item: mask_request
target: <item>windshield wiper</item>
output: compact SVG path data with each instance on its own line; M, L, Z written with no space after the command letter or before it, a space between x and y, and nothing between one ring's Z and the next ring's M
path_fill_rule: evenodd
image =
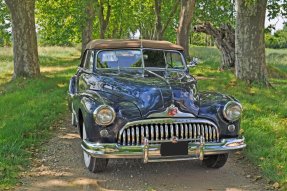
M152 74L162 79L168 83L169 85L169 82L168 82L166 77L162 77L162 76L152 71L145 68L144 69L144 70L151 74Z

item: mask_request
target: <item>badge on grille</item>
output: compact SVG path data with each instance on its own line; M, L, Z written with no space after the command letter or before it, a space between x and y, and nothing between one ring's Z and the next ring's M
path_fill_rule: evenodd
M178 112L177 106L176 108L174 105L171 105L168 109L168 116L175 116Z
M171 138L172 143L174 143L174 144L178 142L178 137L174 136Z

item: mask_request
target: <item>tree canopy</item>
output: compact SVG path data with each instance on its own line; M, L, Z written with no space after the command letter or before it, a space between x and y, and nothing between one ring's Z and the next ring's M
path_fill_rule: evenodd
M160 3L160 10L159 14L161 21L161 26L164 31L162 38L176 43L176 33L179 23L179 18L180 8L178 7L179 1L171 0L158 1L158 0L98 0L93 2L96 13L94 21L93 38L100 38L101 29L101 16L98 14L103 7L103 19L106 19L108 12L108 7L110 13L105 32L105 38L130 38L140 30L143 38L152 39L156 39L157 16L155 10L155 2ZM36 3L36 20L37 34L40 45L51 45L70 46L81 42L81 33L86 15L85 10L85 5L88 0L77 1L61 0L38 0ZM217 28L223 23L235 26L235 0L220 0L216 1L210 0L197 0L195 10L192 21L192 25L208 22ZM0 46L11 45L11 20L8 8L5 4L4 0L0 0ZM268 0L267 11L269 20L278 16L286 17L287 4L287 0ZM191 30L193 37L191 43L205 45L205 37L201 37L197 34L193 34ZM275 47L282 47L281 45Z
M258 39L251 35L255 35L262 40L258 41L258 46L265 48L263 29L264 31L265 12L267 12L268 19L272 19L278 16L287 17L287 0L266 0L262 1L256 0L155 0L86 0L79 1L61 0L30 0L25 3L19 3L19 0L1 0L0 5L0 46L10 45L12 40L11 33L13 31L13 46L22 50L20 46L28 46L29 40L24 41L19 38L22 45L15 45L17 40L15 35L28 35L16 19L25 8L26 3L32 10L27 10L23 15L28 14L28 17L22 19L22 23L29 23L29 28L31 36L32 44L37 46L37 39L40 45L50 45L71 46L81 43L83 48L90 39L106 38L113 39L133 38L140 33L142 38L147 39L167 40L178 44L184 47L187 57L189 57L189 44L202 44L203 38L206 44L215 44L221 50L223 63L222 68L227 68L234 67L235 63L239 66L240 62L234 62L240 58L235 58L234 46L236 50L242 50L247 49L239 46L246 46L242 28L259 24L255 22L263 22L253 32L248 38L254 44ZM267 32L265 36L267 46L274 48L286 48L286 29L277 32L273 35ZM201 34L195 34L193 30L194 26L199 24L203 26L202 30L197 30L197 32L203 32L211 37L205 36ZM240 23L243 19L244 13L248 13L249 20ZM35 48L33 55L35 55L34 63L37 64L38 56ZM244 59L247 53L243 51L241 55ZM262 51L262 60L266 52ZM39 66L35 66L35 71L38 71ZM256 8L256 6L260 7L260 13ZM207 25L210 31L204 29ZM21 61L20 57L14 60ZM246 22L254 22L253 25ZM15 7L19 8L18 13ZM34 32L35 25L36 23L36 31ZM233 33L236 28L237 33ZM12 16L11 21L10 12Z

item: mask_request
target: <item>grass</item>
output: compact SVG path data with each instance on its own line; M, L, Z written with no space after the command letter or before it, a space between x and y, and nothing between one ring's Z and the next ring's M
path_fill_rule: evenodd
M269 89L259 86L248 86L244 83L236 80L232 71L226 71L222 72L218 70L220 62L220 55L216 48L194 47L191 50L192 55L200 58L203 61L195 68L191 69L191 73L197 76L202 76L204 80L200 80L198 84L200 90L213 90L232 95L239 99L243 105L244 111L241 125L248 145L245 151L246 156L255 164L258 165L267 178L273 181L278 181L286 186L287 182L287 50L275 50L267 49L266 53L267 57L268 69L270 73L269 79L274 88Z
M49 127L63 116L67 111L66 93L68 86L68 80L74 74L79 61L79 52L73 48L54 47L46 48L41 47L39 50L42 76L35 79L20 79L10 82L13 67L12 60L12 52L11 48L0 48L0 138L0 189L10 188L17 184L19 176L19 172L25 170L33 157L33 151L49 138L50 131ZM244 113L242 121L243 132L246 138L248 146L245 151L246 156L255 164L259 166L264 174L272 181L287 182L287 92L287 50L267 50L267 56L268 68L271 72L270 81L273 85L275 89L268 89L258 86L248 86L244 83L236 80L232 72L228 71L222 72L218 70L221 59L219 53L216 48L194 47L191 50L192 55L200 58L202 62L195 68L191 69L191 73L196 76L205 77L198 83L200 90L213 90L233 95L242 102L244 109Z
M14 186L17 182L19 176L19 172L25 170L33 157L33 151L49 138L49 128L56 120L60 119L67 110L66 92L67 92L69 78L75 73L78 62L79 52L73 48L51 47L53 48L39 48L42 76L35 79L18 79L12 82L9 82L12 76L12 50L9 48L0 48L0 117L1 115L0 125L0 190Z

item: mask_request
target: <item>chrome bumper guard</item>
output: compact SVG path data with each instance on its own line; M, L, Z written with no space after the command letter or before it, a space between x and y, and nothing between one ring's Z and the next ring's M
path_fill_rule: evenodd
M170 140L150 141L145 138L143 141L143 145L131 145L125 146L119 145L115 143L96 143L83 140L82 145L81 145L84 151L93 157L98 158L143 158L144 163L153 162L176 161L191 160L196 159L203 160L204 156L218 154L222 154L227 153L231 151L238 150L245 148L246 146L244 137L240 138L222 139L219 143L215 143L205 142L203 137L199 137L198 139L187 139L175 140L178 141L190 141L188 144L188 155L166 156L161 156L160 151L161 143L170 142L176 143L174 139Z

